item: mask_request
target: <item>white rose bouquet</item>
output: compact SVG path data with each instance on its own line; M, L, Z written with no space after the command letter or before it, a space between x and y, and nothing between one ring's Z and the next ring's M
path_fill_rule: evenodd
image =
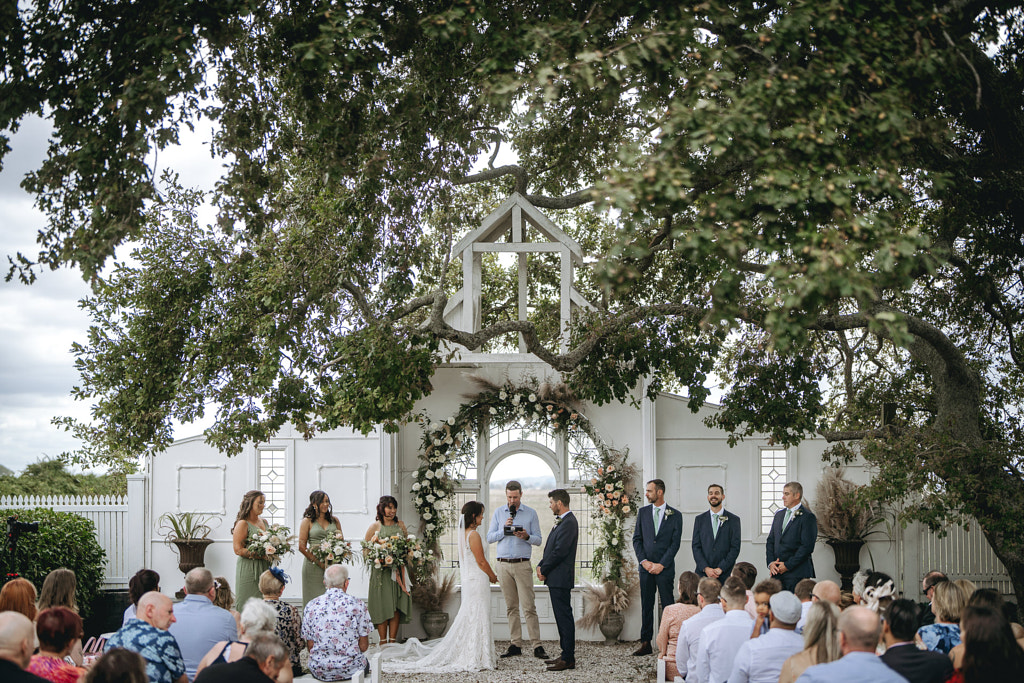
M246 549L254 559L269 560L273 564L278 564L282 556L293 552L293 545L295 538L291 533L289 527L278 524L269 524L265 531L251 532L247 539Z
M318 562L325 565L349 563L353 559L354 553L351 543L345 540L342 531L337 531L330 534L321 542L309 547L310 552Z

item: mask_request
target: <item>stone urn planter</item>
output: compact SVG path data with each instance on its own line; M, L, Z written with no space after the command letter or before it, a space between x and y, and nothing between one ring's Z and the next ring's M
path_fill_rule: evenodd
M186 574L194 568L205 566L205 553L208 546L214 542L210 539L206 538L201 539L171 540L178 550L179 556L179 570Z
M421 612L420 621L423 628L427 635L427 640L441 637L446 629L450 619L450 615L446 611L430 610Z
M835 557L835 568L841 578L841 589L848 592L852 590L852 577L860 568L859 558L861 549L865 544L865 540L844 540L830 539L825 542L833 549Z
M599 625L599 629L605 638L605 645L614 645L618 642L618 638L622 631L624 626L624 617L621 613L609 611Z

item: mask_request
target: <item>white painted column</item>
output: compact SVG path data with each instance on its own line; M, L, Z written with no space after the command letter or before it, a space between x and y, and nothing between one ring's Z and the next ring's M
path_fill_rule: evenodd
M147 474L128 474L127 478L127 501L128 507L126 529L126 538L122 539L127 557L127 570L130 576L140 569L149 566L146 552L150 544L147 519L148 508L146 483L148 478Z

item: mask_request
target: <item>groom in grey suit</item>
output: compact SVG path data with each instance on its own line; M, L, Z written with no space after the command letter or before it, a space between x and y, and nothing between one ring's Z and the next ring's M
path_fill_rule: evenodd
M556 517L555 524L548 536L542 559L536 569L537 577L547 585L560 640L561 653L558 658L546 661L549 671L560 671L575 668L575 626L571 603L571 593L574 583L578 535L578 521L569 509L570 498L566 489L555 489L549 493L550 508Z

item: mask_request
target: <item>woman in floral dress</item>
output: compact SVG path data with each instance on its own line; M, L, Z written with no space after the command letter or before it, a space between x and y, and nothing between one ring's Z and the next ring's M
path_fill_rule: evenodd
M275 631L276 635L280 637L289 651L289 658L294 677L302 676L302 669L300 661L300 654L307 644L301 637L301 616L299 611L280 599L288 579L287 575L278 567L272 567L261 575L259 585L265 602L275 609L277 616Z

